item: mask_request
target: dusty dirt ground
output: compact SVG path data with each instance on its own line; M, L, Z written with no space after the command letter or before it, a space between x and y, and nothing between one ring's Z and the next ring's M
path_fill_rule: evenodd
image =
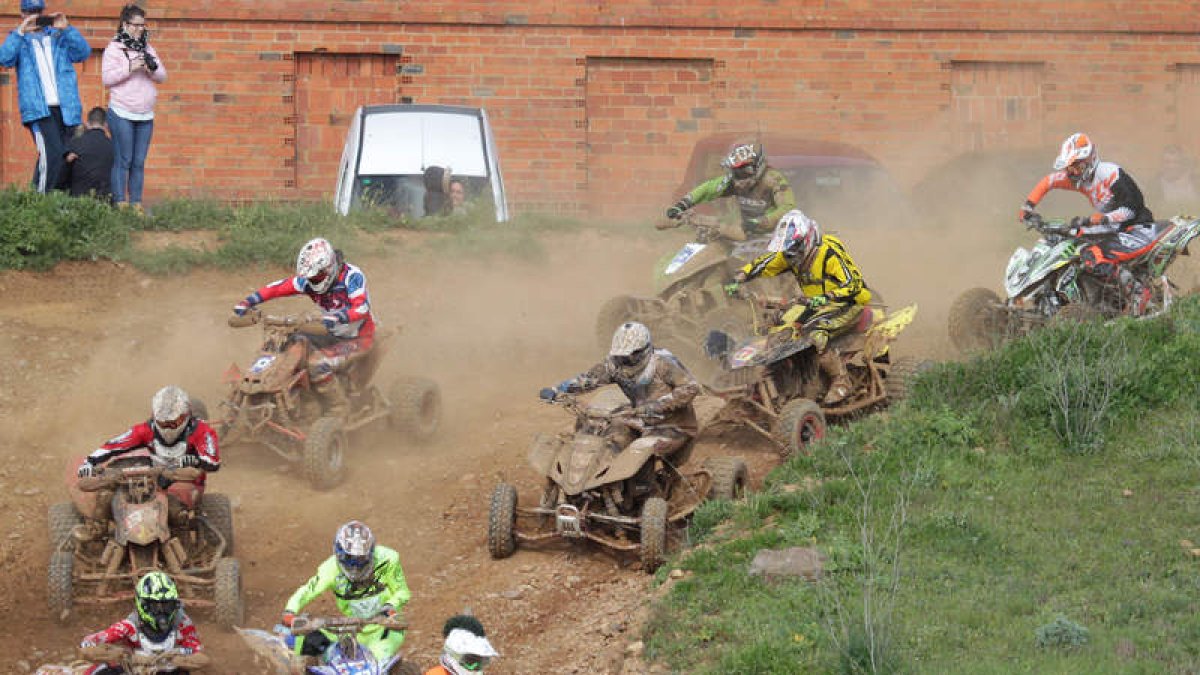
M609 295L650 290L652 262L683 239L681 233L632 239L586 232L547 236L549 259L533 263L430 255L410 237L396 234L375 255L353 260L366 270L374 309L381 321L404 325L379 375L382 384L399 373L425 374L440 382L446 407L443 432L431 445L413 446L379 431L355 434L347 482L330 492L317 492L267 450L248 446L222 448L223 469L209 478L210 490L231 495L246 592L248 627L271 627L288 596L330 552L332 532L343 521L358 517L374 528L380 542L399 550L413 595L406 651L424 667L433 665L441 645L440 626L447 616L468 608L481 618L502 655L488 672L643 673L640 663L623 659L628 644L638 640L637 612L652 590L647 574L594 548L521 549L510 560L490 561L485 548L488 499L500 476L516 483L527 501L537 484L523 457L534 432L569 428L565 413L536 402L537 389L586 368L603 355L593 344L593 313ZM243 363L256 351L258 330L233 331L224 324L232 304L258 285L286 274L286 270L205 271L174 278L149 278L127 267L101 263L62 265L50 273L0 273L0 470L0 615L7 619L0 635L0 672L26 672L42 663L65 660L82 635L124 615L128 608L77 611L61 626L45 610L46 508L64 499L63 464L147 415L151 393L166 383L178 383L214 406L224 393L219 376L232 361ZM999 289L1004 264L1019 233L981 226L952 231L840 229L868 279L893 307L917 301L920 314L895 349L899 353L946 359L952 352L945 334L946 309L961 290L977 284ZM693 462L716 454L747 458L755 487L776 461L769 447L748 434L724 433L703 436ZM213 626L204 612L195 615L220 674L258 672L239 639ZM308 309L307 300L287 300L283 308Z

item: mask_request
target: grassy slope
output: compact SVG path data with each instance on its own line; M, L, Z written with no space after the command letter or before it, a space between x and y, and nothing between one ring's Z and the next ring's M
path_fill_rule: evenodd
M1184 550L1180 540L1200 541L1193 505L1198 491L1200 336L1200 298L1186 298L1168 318L1056 327L969 363L941 365L920 380L911 399L891 412L839 430L813 456L794 458L772 473L764 492L740 504L709 504L697 515L693 535L703 543L674 564L691 572L656 606L647 633L647 654L678 672L749 673L839 672L984 673L1193 673L1200 662L1199 560ZM765 584L744 574L758 548L815 544L829 555L826 580L818 585L801 582ZM1088 641L1079 645L1038 646L1037 631L1060 615L1088 630ZM1070 419L1097 419L1094 433L1060 424L1063 395ZM880 639L873 667L864 647L868 623ZM904 528L891 528L901 494L907 496ZM797 489L807 481L820 481L814 490ZM873 622L864 620L866 606L875 613Z

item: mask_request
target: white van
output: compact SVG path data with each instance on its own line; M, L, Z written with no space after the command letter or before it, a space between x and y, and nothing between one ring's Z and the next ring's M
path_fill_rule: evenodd
M346 137L334 200L337 211L344 214L364 203L378 204L411 218L423 218L426 189L424 174L428 167L448 167L454 177L465 181L468 202L485 199L493 204L497 222L508 221L509 215L501 172L488 117L483 109L458 106L407 104L361 106L355 114Z

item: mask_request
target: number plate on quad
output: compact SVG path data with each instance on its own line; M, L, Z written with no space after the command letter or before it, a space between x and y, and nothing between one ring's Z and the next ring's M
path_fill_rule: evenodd
M686 264L689 260L706 247L706 244L696 243L688 243L679 251L667 266L664 271L665 275L673 274Z

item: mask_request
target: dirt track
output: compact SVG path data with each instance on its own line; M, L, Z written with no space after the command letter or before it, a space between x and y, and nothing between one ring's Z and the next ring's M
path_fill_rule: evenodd
M676 238L626 240L585 232L548 238L551 259L540 264L424 255L398 234L384 257L356 259L368 275L373 306L380 320L405 326L380 374L382 381L399 372L428 375L440 382L446 404L444 432L432 446L412 447L380 433L356 434L345 488L318 494L265 449L223 448L223 470L210 478L210 489L232 495L247 598L248 626L270 627L288 596L329 552L333 529L348 518L361 518L373 527L382 542L399 550L413 593L407 649L426 668L437 658L442 620L468 606L483 619L503 656L488 672L618 672L625 642L638 639L628 621L649 590L646 576L593 549L522 550L506 561L491 561L484 550L488 497L498 476L507 476L528 497L535 481L523 460L534 431L566 428L569 420L559 411L536 404L536 390L590 365L601 355L592 342L593 311L615 293L648 290L651 265ZM257 331L232 331L223 323L231 305L252 288L287 271L209 272L156 280L108 263L63 265L49 274L0 273L0 418L0 566L0 615L8 619L0 641L6 672L22 672L18 659L33 665L64 659L79 637L128 611L78 612L61 628L45 612L46 507L65 498L62 475L65 458L82 454L147 414L149 396L164 383L177 382L213 405L223 394L219 375L233 361L243 362L256 349ZM975 285L997 287L1012 235L979 228L947 235L906 231L840 231L870 281L894 307L917 301L921 311L896 351L935 358L948 352L944 312L960 289ZM703 439L695 458L734 453L749 460L755 485L772 465L772 454L750 436L729 434ZM201 612L200 629L223 673L255 672L240 641L212 626ZM945 250L985 252L946 258Z

